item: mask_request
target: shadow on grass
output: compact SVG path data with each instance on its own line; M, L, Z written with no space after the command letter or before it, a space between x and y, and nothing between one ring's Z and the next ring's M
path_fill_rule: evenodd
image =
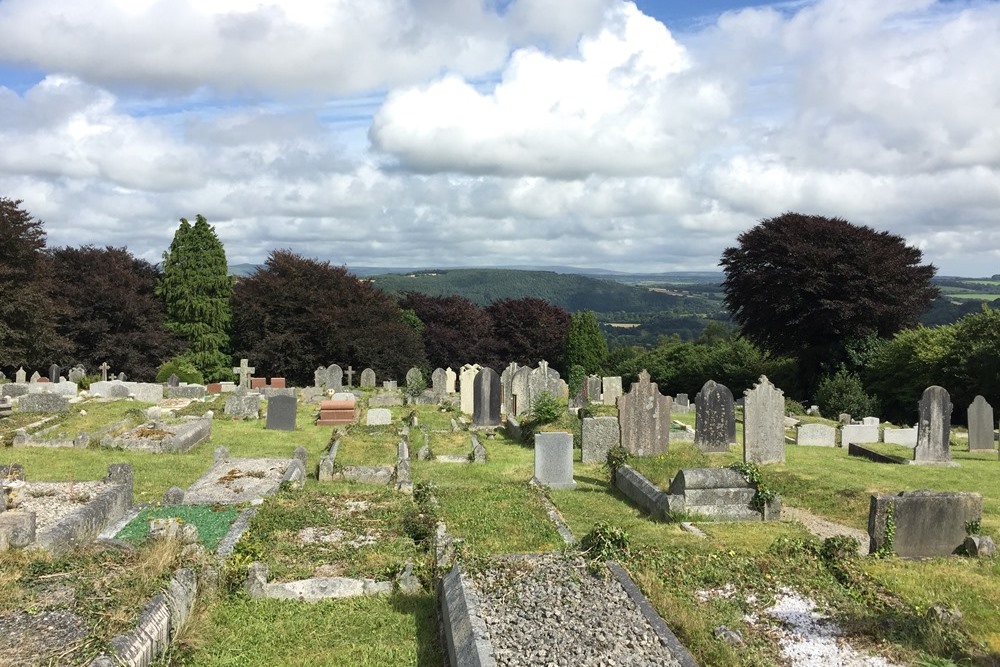
M418 595L410 595L394 594L391 599L392 608L400 613L412 616L414 620L417 643L417 664L422 667L431 665L438 667L443 663L444 648L441 644L436 605L436 596L431 593L422 593Z

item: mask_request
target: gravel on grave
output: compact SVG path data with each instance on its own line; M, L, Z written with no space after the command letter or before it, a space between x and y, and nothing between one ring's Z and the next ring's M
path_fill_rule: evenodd
M36 531L40 531L56 523L68 515L80 510L87 503L108 487L104 481L86 481L82 482L26 482L20 493L20 504L12 511L36 513Z
M583 559L554 555L503 559L469 575L468 580L478 593L481 615L489 632L498 665L588 666L592 665L643 666L675 666L679 664L660 640L621 585L607 573L595 576L588 572Z

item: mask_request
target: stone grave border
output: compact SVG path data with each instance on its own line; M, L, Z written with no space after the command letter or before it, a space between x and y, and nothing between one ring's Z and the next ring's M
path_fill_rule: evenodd
M42 436L59 428L59 424L44 428L30 435L26 433L26 429L18 429L13 439L13 447L20 448L36 447L59 448L85 448L92 442L100 442L111 433L121 429L131 429L138 425L137 419L125 418L91 432L82 432L71 439L47 439ZM20 431L25 431L23 438Z
M256 561L250 565L244 585L244 589L251 598L260 598L312 602L329 599L338 599L365 596L390 594L397 590L406 593L422 589L412 570L412 563L408 563L400 574L392 581L379 581L372 579L357 579L342 577L315 577L288 582L267 582L268 569L266 564Z
M319 482L342 481L355 481L363 483L381 485L393 484L399 492L411 493L413 486L410 469L409 438L408 428L405 428L398 444L396 461L393 466L339 466L336 460L340 445L340 438L336 438L318 462L317 477Z
M102 447L120 448L130 451L138 451L156 453L183 453L208 440L211 436L214 414L211 410L200 417L184 418L179 423L171 424L155 420L136 425L125 433L113 437L109 436L102 438L100 443ZM146 438L138 439L129 439L128 434L137 429L151 425L153 429L168 431L175 431L158 441ZM136 447L133 443L148 441L151 446Z
M911 463L911 461L902 457L877 452L871 449L855 443L848 443L848 455L867 459L876 463L885 464L899 464L906 465Z

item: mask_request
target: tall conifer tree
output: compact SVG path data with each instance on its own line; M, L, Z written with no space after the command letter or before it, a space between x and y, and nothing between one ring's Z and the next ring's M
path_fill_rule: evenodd
M596 373L601 370L608 356L608 347L606 339L600 330L594 311L584 310L572 314L567 337L566 356L566 363L567 367L578 365L583 367L587 373Z
M156 292L166 303L168 328L180 335L188 343L188 349L182 356L189 361L209 380L227 379L231 377L230 338L229 334L232 318L230 301L233 285L229 276L225 251L213 228L202 215L197 215L194 225L182 218L169 249L163 256L163 275Z

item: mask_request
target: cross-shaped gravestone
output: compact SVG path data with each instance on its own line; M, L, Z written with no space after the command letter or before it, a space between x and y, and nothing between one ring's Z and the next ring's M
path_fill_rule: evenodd
M110 368L106 361L99 366L99 370L101 370L102 374L102 381L107 381L108 376L108 372Z
M352 367L348 366L347 370L345 372L347 379L347 386L350 387L352 386L352 380L354 372Z
M235 374L239 376L239 386L243 388L249 388L250 384L250 376L256 371L255 367L248 366L248 359L241 359L240 366L231 368Z

